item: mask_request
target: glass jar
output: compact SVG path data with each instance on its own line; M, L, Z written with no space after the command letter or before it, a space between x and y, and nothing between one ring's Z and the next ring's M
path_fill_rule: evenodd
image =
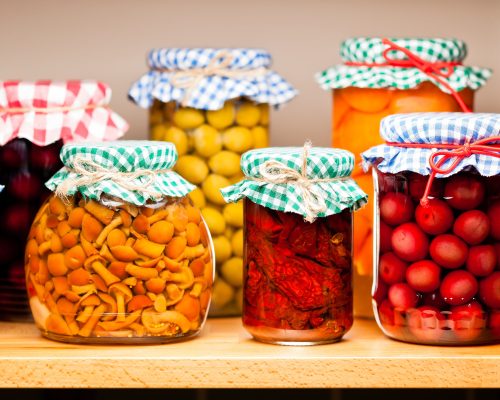
M87 343L122 342L126 343L163 342L186 338L198 334L204 324L210 300L213 275L212 249L209 234L200 212L188 199L169 198L160 208L136 207L128 203L115 207L108 207L94 200L87 201L78 196L70 197L66 203L53 194L43 206L35 219L29 234L25 257L29 302L37 326L47 338L68 342Z
M312 344L336 342L351 328L353 322L351 277L352 267L351 247L352 239L352 211L345 210L338 214L316 219L313 223L306 222L300 215L271 210L245 199L245 240L243 324L245 328L252 336L260 341L279 344Z
M242 168L245 174L245 180L222 191L226 201L244 201L244 231L243 322L245 329L257 340L269 343L292 345L309 345L336 342L349 330L353 322L351 277L352 269L352 212L366 202L366 196L349 177L354 158L349 152L334 149L305 148L272 148L247 152L242 157ZM307 165L306 184L299 183L293 171L301 171L302 165ZM288 183L282 182L287 173L290 179ZM317 212L312 213L311 204Z
M413 343L439 345L465 345L491 343L500 340L500 230L500 162L495 160L489 167L492 157L478 154L476 161L464 157L456 168L452 169L453 158L441 164L449 176L432 179L423 171L396 171L416 155L408 150L434 152L431 147L425 149L392 149L391 166L379 157L384 150L369 151L363 155L374 163L375 205L374 246L377 252L374 268L373 305L377 322L385 334L392 338ZM453 124L458 114L407 114L408 123L398 119L386 119L382 124L383 135L390 141L394 138L387 132L398 125L403 137L409 138L413 131L407 135L405 128L410 126L427 133L430 142L444 136L443 127L454 133L455 143L464 143L457 135L464 135L459 126L484 126L472 133L471 146L481 138L490 136L495 130L489 130L492 125L500 126L500 116L493 114L481 114L462 117L464 121ZM440 143L432 143L438 150ZM425 117L433 122L424 122Z
M189 194L195 205L201 209L213 237L217 266L217 276L214 286L210 316L237 315L241 313L243 256L243 202L226 205L218 190L242 179L239 165L241 154L251 149L268 147L269 143L269 106L282 104L295 96L295 90L278 75L267 69L271 63L270 55L262 50L248 49L163 49L151 51L149 58L150 72L132 87L130 94L133 100L141 106L150 107L150 137L154 140L165 140L175 144L179 155L175 170L188 181L199 187ZM196 81L191 74L198 75L205 68L220 68L212 75ZM144 79L154 79L154 89L142 89ZM281 83L279 94L270 80ZM192 65L185 66L186 55L194 60ZM175 96L174 90L182 91L182 97ZM228 76L221 68L230 68ZM148 97L149 102L143 102L142 96ZM193 87L188 79L193 79ZM250 87L252 94L248 95Z
M362 170L360 154L371 147L383 143L378 133L380 122L387 115L414 112L458 112L473 109L474 91L482 85L490 75L490 71L473 67L465 67L458 63L466 57L466 48L464 43L456 40L434 39L397 39L392 42L375 38L357 38L345 40L341 48L341 54L345 64L331 68L323 73L318 79L325 89L333 90L332 145L353 152L356 157L356 165L352 175L367 194L374 194L371 174ZM354 284L356 288L354 300L354 309L357 316L371 317L372 313L369 292L372 282L373 249L372 244L373 240L372 233L373 207L366 207L354 217ZM454 69L453 75L447 77L439 76L438 79L445 79L456 92L454 96L442 85L410 62L404 68L391 65L391 61L400 60L407 56L398 50L398 45L429 63L442 63L443 69L448 61ZM462 100L463 106L457 101L456 95ZM469 82L465 76L473 76ZM386 53L390 46L393 50Z
M81 343L135 343L168 342L188 338L199 333L205 321L210 301L214 270L213 249L210 234L199 209L194 206L186 194L193 187L169 169L176 157L174 146L168 143L157 145L144 142L115 142L105 146L66 145L61 152L65 167L48 182L48 187L57 191L42 206L32 225L26 246L25 267L29 301L36 324L45 337L59 341ZM149 183L145 181L147 166L157 172ZM108 194L92 199L89 193L98 193L107 186ZM85 183L76 192L74 185L75 179ZM102 179L101 167L108 171L108 181ZM146 192L148 187L155 187L158 192ZM141 161L136 159L139 153L145 158ZM80 168L73 169L77 161Z
M101 132L106 132L113 139L122 135L127 128L125 123L114 114L110 123L117 122L117 125L109 128L90 114L85 113L85 119L76 132L75 128L82 118L80 107L90 104L90 100L98 102L110 95L108 87L100 83L87 81L59 82L29 82L7 81L0 83L0 114L5 123L0 134L0 183L5 184L5 189L0 195L0 320L26 321L31 318L25 287L24 264L24 248L30 225L37 211L51 192L42 184L63 166L58 156L63 143L87 138L96 140L101 138ZM81 96L75 99L70 89L94 92L94 98L86 99ZM71 109L60 110L62 106L67 107L76 107L79 115L71 114ZM91 121L96 132L88 132L88 125ZM56 120L47 117L49 112ZM61 103L60 93L65 94Z

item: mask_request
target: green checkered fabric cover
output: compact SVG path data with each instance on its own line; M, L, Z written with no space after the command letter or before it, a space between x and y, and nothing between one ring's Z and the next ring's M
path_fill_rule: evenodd
M228 202L235 202L245 197L257 204L275 210L295 213L306 216L302 197L294 182L283 184L275 184L252 179L261 179L260 169L263 163L270 160L277 161L301 173L303 149L302 147L285 147L283 148L268 148L252 150L243 154L241 158L241 168L246 178L236 184L221 190L224 199ZM307 161L307 178L312 179L323 179L349 177L352 171L354 163L354 158L353 154L345 150L330 148L320 148L314 147L310 149ZM327 211L318 215L320 217L336 214L347 208L355 210L367 203L367 196L359 187L352 178L313 183L324 195Z
M79 177L80 175L72 171L76 157L95 163L111 172L124 173L135 172L139 170L146 170L159 171L154 176L153 183L149 184L149 177L141 176L131 180L130 184L139 187L147 185L148 192L154 192L164 196L183 197L196 187L171 170L177 161L177 154L174 144L166 142L142 141L118 141L116 142L69 144L63 146L60 156L65 167L58 171L45 185L54 192L58 186L67 179L74 179ZM140 190L133 190L126 189L112 179L106 179L87 186L75 187L68 193L71 195L79 192L86 198L97 200L104 194L138 206L145 205L153 200L151 193L145 193Z
M329 68L317 74L316 79L322 88L326 90L337 89L349 87L370 88L386 88L390 87L403 90L413 88L424 82L429 81L434 83L444 92L449 92L440 83L416 68L404 68L385 66L368 67L364 66L350 66L341 64ZM406 48L421 58L429 62L445 61L450 62L462 62L467 53L465 42L454 39L438 39L400 38L390 40L399 46ZM347 62L386 63L383 53L386 47L381 38L353 38L343 41L340 50L342 61ZM449 85L456 91L460 91L466 88L476 90L483 86L492 73L490 69L485 68L456 65L452 75L446 79ZM391 51L389 54L392 59L406 59L405 55L397 51Z

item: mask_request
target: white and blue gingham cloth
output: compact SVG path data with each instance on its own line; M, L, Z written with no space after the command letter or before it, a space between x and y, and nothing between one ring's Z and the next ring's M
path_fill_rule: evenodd
M151 51L148 56L148 63L151 70L134 83L129 91L129 98L142 108L150 108L155 99L165 102L175 101L181 103L187 90L172 85L171 79L175 71L185 71L191 69L205 68L220 51L228 52L233 58L227 69L232 70L250 70L260 68L269 68L272 61L270 54L262 49L228 49L196 48L190 49L173 48L169 49L156 49ZM273 106L278 106L287 102L298 93L287 81L274 71L269 70L266 74L257 77L247 78L231 78L214 75L205 77L192 92L186 105L190 107L206 110L216 110L222 108L225 101L240 97L246 97L258 103L267 103Z
M381 121L380 130L381 137L387 142L404 143L431 143L437 146L432 149L408 148L384 145L376 146L362 153L363 165L367 170L370 165L376 165L381 172L388 173L396 173L404 171L411 171L424 175L428 175L432 172L429 164L429 158L432 153L440 149L438 144L464 144L469 138L471 145L477 140L500 135L500 114L480 113L411 113L409 114L397 114L386 117ZM493 176L500 173L500 158L474 154L469 157L463 159L453 171L447 175L437 174L436 177L445 177L466 169L475 168L482 176ZM441 168L446 168L452 163L454 159L448 159Z

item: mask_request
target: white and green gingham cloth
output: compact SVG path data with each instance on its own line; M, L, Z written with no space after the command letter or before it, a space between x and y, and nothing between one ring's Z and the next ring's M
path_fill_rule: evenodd
M221 190L224 199L228 202L235 202L245 197L257 204L274 210L297 213L305 217L307 213L304 207L304 203L300 190L298 190L293 181L285 184L276 184L263 181L260 169L263 164L270 160L279 162L290 168L302 173L304 147L283 147L281 148L268 148L251 150L243 154L241 158L241 168L246 178L236 184ZM339 213L345 209L355 210L363 206L367 201L367 196L350 176L354 163L354 157L352 153L342 149L312 147L309 151L307 161L307 179L332 179L332 181L311 183L323 194L327 208L326 212L316 215L322 217ZM344 178L336 180L334 178Z
M233 71L242 71L263 68L267 69L266 73L260 76L249 78L243 76L237 77L227 77L215 75L204 76L196 86L187 100L186 106L204 110L216 110L221 109L226 101L240 97L245 97L258 103L265 103L277 107L293 99L298 92L281 75L269 69L272 62L271 55L266 51L259 49L247 49L243 48L225 49L203 48L166 48L152 50L148 56L148 64L151 69L130 87L129 98L139 106L145 108L151 107L155 99L165 103L172 101L182 102L186 93L186 89L174 85L172 81L176 72L188 71L192 69L204 69L222 52L230 55L231 61L227 68Z
M471 144L481 139L489 138L500 135L500 114L484 113L456 113L443 112L439 113L419 113L397 114L386 117L381 121L380 132L382 138L387 142L397 144L392 146L386 144L375 146L362 153L363 165L366 169L375 164L382 173L397 173L405 171L415 172L425 176L431 173L429 158L433 152L440 150L439 144L464 145L467 140ZM459 172L463 170L476 169L482 176L492 176L500 174L500 158L479 154L474 154L463 159L452 172L446 175L437 173L436 177L445 177ZM435 144L435 148L418 148L398 147L397 143ZM445 169L451 165L454 159L450 159L441 166Z
M153 198L151 192L166 197L183 197L196 187L171 170L177 161L177 154L174 144L167 142L143 141L116 141L118 142L69 144L63 146L60 156L62 161L65 166L54 175L45 185L53 192L65 180L78 178L79 174L74 172L73 168L75 159L93 162L104 168L109 172L128 173L144 170L158 171L154 174L153 183L149 182L150 177L138 176L129 182L138 188L147 186L148 194L140 190L130 190L123 187L112 179L99 180L87 186L75 187L67 194L72 195L78 192L85 198L100 200L102 195L110 196L138 206L142 206L152 201L157 202L157 198Z
M445 87L428 75L416 68L406 68L387 66L352 66L341 64L329 68L315 75L316 80L324 90L339 89L348 87L371 88L392 88L404 90L413 88L424 82L429 81L435 84L444 92L449 92ZM399 46L407 49L424 60L430 62L454 62L461 63L467 55L465 42L455 39L394 38L390 40ZM341 58L343 62L382 64L388 62L382 55L387 46L383 43L381 38L371 38L359 37L345 40L341 46ZM476 90L483 86L492 73L490 69L470 66L454 65L452 75L445 80L456 91L460 91L466 88ZM396 50L389 52L391 59L402 60L407 56Z

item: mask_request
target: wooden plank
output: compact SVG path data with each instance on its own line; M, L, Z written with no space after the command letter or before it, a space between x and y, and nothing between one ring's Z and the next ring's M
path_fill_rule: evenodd
M342 342L328 345L307 347L293 347L264 344L252 340L242 327L239 319L209 319L202 335L190 341L163 345L129 346L106 346L63 344L42 338L32 324L0 323L0 387L77 388L290 388L409 387L448 387L465 388L498 387L500 382L500 346L454 347L421 346L402 343L385 338L372 320L358 320Z

